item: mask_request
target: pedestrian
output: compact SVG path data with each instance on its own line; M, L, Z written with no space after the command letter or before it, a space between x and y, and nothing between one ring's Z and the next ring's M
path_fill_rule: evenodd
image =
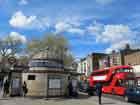
M1 79L0 82L0 92L2 90L3 84Z
M8 80L7 79L4 83L4 94L2 95L7 96L9 93L9 87L10 85Z
M24 81L23 85L22 86L22 95L25 97L28 91L26 82Z
M78 86L77 80L72 80L72 95L73 97L77 97L78 95L78 89L77 91L78 87L77 84Z
M102 91L102 84L101 83L97 83L96 86L96 93L98 97L99 103L99 105L101 105L101 101Z
M0 97L3 96L3 82L4 81L0 80Z
M70 98L73 94L73 88L72 83L73 82L69 81L68 87L69 93Z

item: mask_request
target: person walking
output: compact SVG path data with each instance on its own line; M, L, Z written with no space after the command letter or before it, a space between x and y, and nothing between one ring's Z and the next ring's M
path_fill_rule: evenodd
M72 82L70 80L68 86L69 96L72 97L73 93L73 89Z
M10 85L8 80L7 79L4 83L4 94L2 95L7 96L9 93L9 87Z
M23 90L22 95L25 97L28 91L26 82L24 81L23 85L22 86L22 92Z
M101 105L101 101L102 91L102 84L101 83L97 83L96 86L96 93L98 97L99 103L99 105Z
M0 97L4 96L3 95L3 82L4 81L0 80Z

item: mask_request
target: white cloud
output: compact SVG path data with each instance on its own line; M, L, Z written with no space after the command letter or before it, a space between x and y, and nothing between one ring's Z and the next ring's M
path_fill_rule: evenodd
M11 32L9 35L10 38L11 36L12 40L17 41L19 41L23 43L23 44L27 42L27 40L25 36L20 34L16 32Z
M68 31L68 32L73 33L77 33L83 35L84 34L84 30L83 30L79 28L70 28Z
M17 28L32 29L36 28L37 29L44 29L44 28L49 26L49 22L48 24L47 19L44 19L40 20L36 18L38 17L34 16L26 16L20 11L18 11L14 14L13 15L9 22L10 25Z
M102 37L103 38L99 39L105 42L109 42L109 41L113 42L117 42L123 40L125 39L123 38L128 39L130 39L133 35L133 33L129 27L125 25L106 25L104 29L104 32L102 32Z
M96 0L97 3L103 5L107 5L113 2L115 0Z
M133 41L135 36L135 32L131 30L128 26L124 25L107 25L105 26L105 30L106 31L102 32L101 38L100 36L100 40L106 43L107 42L111 43L110 44L110 47L106 49L106 52L109 52L113 50L116 50L124 48L124 47L127 43L131 45L132 45L134 41Z
M130 41L132 40L124 40L120 41L117 43L110 44L112 45L104 51L107 53L113 52L111 51L113 50L119 50L124 48L126 44L130 43L128 44L134 44Z
M125 45L126 44L128 43L132 45L134 44L134 39L136 36L136 32L132 30L131 30L129 26L120 24L118 25L106 25L95 22L95 23L87 28L88 32L90 32L90 34L94 35L96 39L97 44L98 43L107 44L111 45L104 51L109 52L113 50L117 50L123 48Z
M71 28L73 27L69 24L64 22L58 22L58 24L57 22L55 26L56 32L57 33L63 32Z
M125 39L130 39L134 37L135 36L135 32L134 32L126 25L121 25L123 24L117 25L106 25L98 23L96 23L92 26L89 26L87 29L90 34L95 35L96 39L97 42L104 43L112 42L112 43L120 41L124 39L125 36Z
M77 27L73 24L68 23L64 22L60 22L56 23L55 27L56 33L67 32L71 33L84 34L84 30L83 30L78 27Z
M93 25L89 25L91 26L87 27L87 31L91 34L96 35L98 37L101 33L102 31L103 33L104 28L104 24L98 23L95 21Z
M35 21L36 21L36 16L30 16L28 17L24 15L21 11L17 11L12 17L10 21L9 20L10 25L11 25L15 27L20 27L21 28L22 27L26 27L30 25Z
M70 23L70 24L75 26L78 27L83 23L81 22L82 18L81 16L75 16L71 17L62 17L62 19L58 21L62 21L66 23Z
M28 1L26 0L20 0L19 4L23 5L27 5L28 3Z

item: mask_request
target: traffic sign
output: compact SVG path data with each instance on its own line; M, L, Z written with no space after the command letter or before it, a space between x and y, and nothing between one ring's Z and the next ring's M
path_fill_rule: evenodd
M9 63L12 64L16 63L16 58L14 57L9 57L8 60Z

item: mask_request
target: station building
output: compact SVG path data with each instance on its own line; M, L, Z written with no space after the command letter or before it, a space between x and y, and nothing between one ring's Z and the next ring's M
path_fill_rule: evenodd
M66 68L64 67L62 57L60 56L55 56L50 54L50 55L44 52L39 52L41 53L36 54L30 62L29 65L29 70L23 73L22 76L22 81L24 81L27 83L28 93L27 95L30 96L39 96L48 97L59 96L63 96L68 94L68 89L67 89L69 81L70 80L74 81L72 82L76 84L77 84L77 73L72 71L72 69Z

